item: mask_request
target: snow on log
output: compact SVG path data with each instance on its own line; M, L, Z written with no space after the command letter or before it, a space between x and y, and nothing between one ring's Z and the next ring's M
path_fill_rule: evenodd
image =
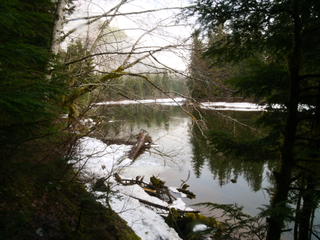
M157 208L164 210L170 211L170 208L165 206L150 202L146 200L142 199L132 196L129 196L136 199L140 202L147 205ZM183 214L188 213L199 213L201 212L197 210L191 211L184 210L178 209L176 209L178 212Z

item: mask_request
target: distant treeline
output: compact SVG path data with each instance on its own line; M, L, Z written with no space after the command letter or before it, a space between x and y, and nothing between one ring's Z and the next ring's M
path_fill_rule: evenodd
M134 76L125 76L121 78L114 80L113 83L108 86L103 90L99 100L110 100L137 99L162 98L175 97L183 95L187 95L189 91L186 84L186 80L177 78L176 76L172 76L167 72L162 73L154 74L148 74L144 75L150 80L150 83L147 79Z

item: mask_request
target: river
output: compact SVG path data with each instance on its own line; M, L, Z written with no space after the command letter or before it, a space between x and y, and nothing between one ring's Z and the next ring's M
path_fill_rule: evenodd
M264 135L263 130L254 130L251 126L261 112L255 111L242 111L218 110L188 109L189 113L202 120L195 125L188 113L177 106L171 106L150 104L146 106L140 105L106 105L100 106L100 114L111 120L103 127L101 134L107 138L122 139L131 137L141 131L148 133L156 145L141 155L128 167L123 170L122 174L128 177L144 176L146 182L154 175L165 181L167 186L179 187L183 181L187 181L190 190L196 195L195 199L183 198L185 202L194 209L200 210L203 215L214 216L219 220L223 220L219 211L211 212L203 207L191 206L195 203L210 202L222 204L236 204L244 207L244 212L251 215L259 214L258 208L269 203L269 196L266 189L272 189L274 185L271 174L277 167L274 163L266 162L243 162L239 160L225 158L222 154L212 154L212 148L207 145L207 141L203 136L202 131L206 129L217 129L230 132L238 138L245 139L251 139ZM288 235L283 239L292 239Z
M186 112L177 106L171 106L151 105L147 106L135 105L124 105L120 106L104 106L103 114L112 116L113 120L104 126L105 134L109 138L124 138L137 133L143 129L151 136L156 145L142 155L128 168L124 170L123 174L129 177L144 176L147 181L152 175L158 176L170 186L178 186L190 176L186 184L190 185L189 190L196 194L196 199L190 200L186 198L185 201L190 205L198 202L235 203L242 205L247 213L254 214L258 212L256 208L268 203L269 199L268 194L262 189L271 186L268 176L270 171L265 163L242 163L238 161L227 161L222 157L210 155L210 150L202 136L198 126L194 124ZM220 111L216 113L208 110L201 113L205 119L207 127L222 128L235 133L238 137L249 138L254 137L256 133L252 130L231 120L223 118L218 114L225 115L250 126L260 112L240 111Z

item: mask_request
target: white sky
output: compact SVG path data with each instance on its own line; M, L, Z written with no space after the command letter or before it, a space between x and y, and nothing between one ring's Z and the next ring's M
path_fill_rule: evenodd
M156 30L141 39L140 44L149 49L151 47L155 47L180 44L190 36L192 30L191 27L181 26L177 26L175 15L181 11L177 9L178 10L167 10L141 14L136 14L124 16L118 16L109 24L124 30L129 39L134 43L144 32L153 28L157 24L161 25ZM172 1L166 0L128 0L127 3L120 7L119 12L122 13L128 13L165 8L169 8L182 7L187 5L187 0ZM76 18L90 15L90 16L103 14L108 11L114 6L118 4L121 0L112 0L108 1L104 0L80 0L76 1L78 7L76 13L69 18ZM155 55L159 61L174 69L185 71L188 57L188 51L184 49L169 51L162 52ZM68 25L66 29L69 29L83 24L83 21L73 21ZM79 32L85 32L87 28L85 27L81 27Z

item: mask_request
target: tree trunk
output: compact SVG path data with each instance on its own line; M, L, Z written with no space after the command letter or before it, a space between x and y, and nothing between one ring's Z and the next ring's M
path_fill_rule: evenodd
M145 135L143 133L139 133L138 141L136 145L137 146L134 146L131 150L130 154L129 155L129 159L134 160L136 157L138 153L142 146L143 147L145 145L146 139Z
M281 159L281 165L279 173L275 172L274 173L276 180L276 187L271 203L271 208L274 209L279 207L282 208L286 208L288 198L289 188L291 183L292 171L294 164L294 154L295 142L297 126L298 122L297 113L299 94L299 74L290 71L291 84L290 91L290 99L287 107L288 109L288 113L283 133L283 141L280 147ZM280 239L286 216L284 214L280 215L280 214L273 213L269 219L269 224L267 236L267 240L276 240ZM294 61L294 58L288 61ZM296 56L294 53L292 57Z
M294 164L294 151L296 134L298 119L297 120L298 96L298 76L291 76L291 80L290 99L288 106L288 114L283 133L283 141L280 147L281 159L281 165L279 173L275 172L274 173L276 180L276 188L272 200L271 204L271 208L286 208L286 202L288 199L289 188L291 183L291 179L292 171ZM276 240L280 239L280 238L284 224L285 217L287 216L283 215L274 214L270 216L269 222L269 226L267 236L267 240Z
M300 190L298 196L299 194L297 202L296 211L294 230L294 240L298 240L298 236L299 222L300 211L301 205L302 193L300 193L304 190Z
M299 225L299 240L305 240L309 238L309 229L313 226L310 226L310 221L313 209L317 206L314 203L314 189L315 191L314 178L310 175L307 179L307 187L305 192L303 196L303 206L300 214Z
M91 84L79 89L78 89L72 93L64 99L63 106L68 108L69 110L69 117L72 118L76 117L75 113L76 115L75 109L73 105L75 100L83 95L92 91L100 86L99 84ZM103 83L110 82L110 81L121 77L123 75L119 74L123 71L123 69L121 65L118 69L101 77L98 81L99 83Z
M267 233L267 240L278 240L280 239L286 217L283 213L287 207L288 194L291 181L292 170L294 166L294 155L295 143L298 120L298 115L297 117L300 92L299 84L300 76L302 69L301 37L301 28L298 1L294 1L294 11L292 15L294 22L294 26L293 47L291 52L286 56L288 72L290 79L290 91L289 100L287 106L287 116L283 132L283 140L280 146L281 160L281 165L279 173L275 173L276 181L276 188L271 203L271 207L273 211L269 219L269 225ZM280 208L281 212L276 209Z
M56 2L56 7L54 23L51 36L50 50L51 52L52 53L56 55L58 53L60 42L60 35L62 30L63 24L63 12L66 6L66 0L58 0L57 4Z
M317 197L315 196L316 186L315 182L316 182L315 176L309 173L306 180L307 182L307 186L303 196L303 204L299 220L300 227L299 230L299 240L310 239L311 234L310 230L312 230L313 224L314 212L317 206ZM316 139L319 135L319 130L320 120L318 117L315 122L313 122L312 128L312 132L310 137L311 139L315 138ZM313 150L311 158L319 158L319 153L316 152L319 148L319 142L310 142L311 150ZM316 109L315 116L319 116L320 97L317 97L316 102ZM314 169L318 167L311 163L306 166L310 169ZM318 89L318 96L320 92Z

